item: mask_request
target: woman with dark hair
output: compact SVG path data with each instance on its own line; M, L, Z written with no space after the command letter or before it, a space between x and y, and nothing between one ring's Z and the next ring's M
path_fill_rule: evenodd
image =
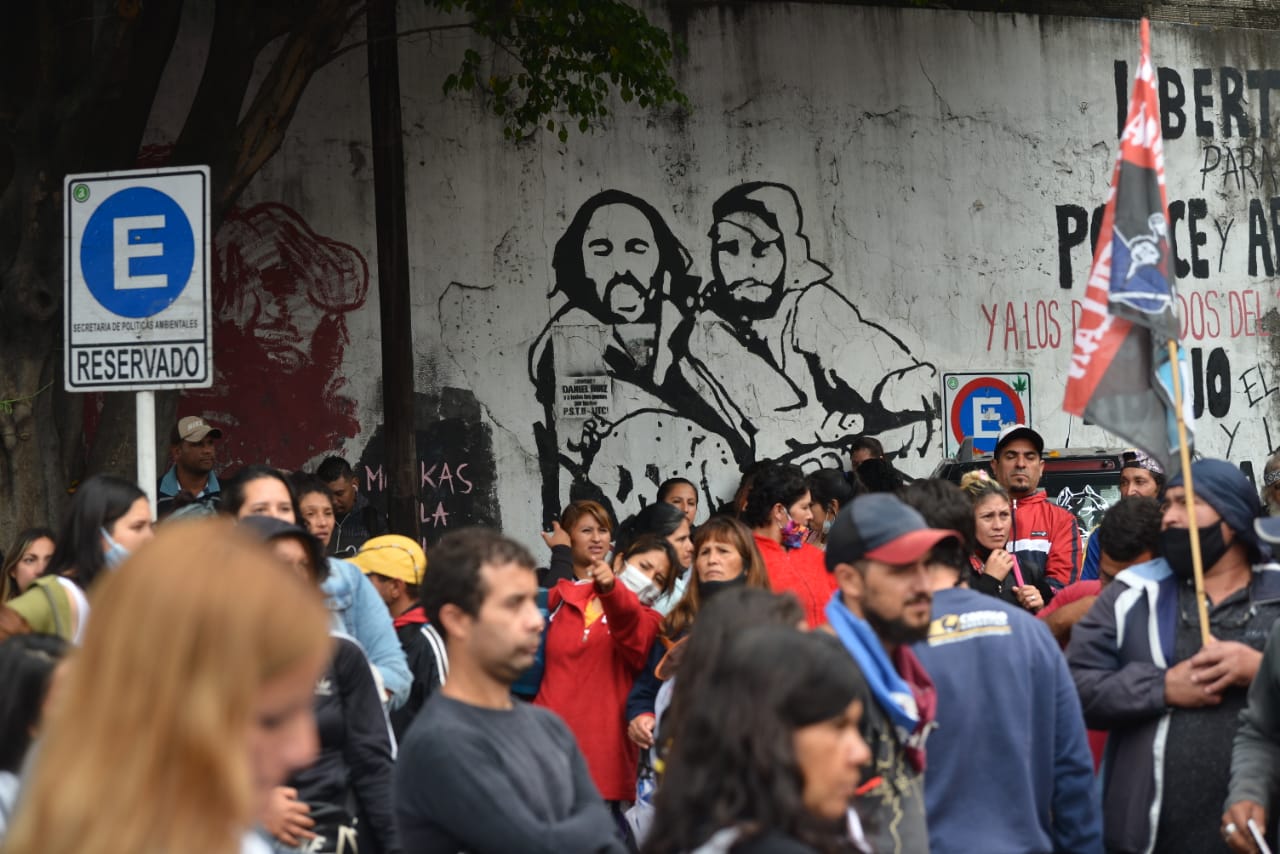
M593 501L577 501L566 508L561 518L563 529L570 536L574 579L561 578L548 593L543 676L534 703L556 712L575 735L597 788L621 823L621 804L632 801L639 749L626 736L624 714L627 695L657 635L661 616L645 605L626 584L621 584L611 565L604 560L609 541L608 514L601 505Z
M52 558L44 573L21 595L8 601L0 611L0 638L28 632L57 635L76 644L80 642L89 614L89 601L86 595L103 571L118 566L128 555L154 536L150 505L144 493L132 482L109 475L97 475L85 481L76 492L63 523Z
M652 824L653 811L652 800L657 781L655 769L660 749L671 743L671 711L677 670L696 679L706 678L706 671L720 658L723 647L729 639L751 628L762 625L798 626L804 623L805 614L792 594L773 595L766 587L724 586L706 609L703 621L696 632L688 634L666 652L659 665L661 683L651 666L643 676L651 679L655 693L648 698L649 724L644 730L643 752L638 782L636 803L627 815L637 844L643 845ZM699 532L720 520L732 523L742 529L739 539L750 547L750 533L739 523L726 517L713 517ZM629 718L638 694L633 690L628 707ZM756 577L764 579L763 566L757 555L756 560L760 564Z
M294 523L299 516L296 494L287 476L279 470L263 464L251 464L242 469L225 486L220 508L222 512L238 519L253 515L271 517Z
M656 501L674 505L683 512L691 525L695 524L698 504L698 493L694 483L684 478L678 477L672 477L662 482L659 486Z
M625 550L635 538L645 535L654 535L662 538L671 544L676 554L671 583L665 590L663 596L649 605L665 616L682 596L688 581L688 570L693 563L692 529L688 516L675 505L660 500L645 507L620 525L615 546L618 551Z
M326 603L342 631L356 640L372 662L393 709L402 705L409 695L412 679L403 650L395 633L389 613L378 592L354 563L329 556L321 587L326 597ZM243 469L225 486L220 510L238 519L254 516L268 516L296 526L299 520L298 499L288 478L279 470L255 463Z
M872 459L881 459L885 456L882 444L875 436L857 436L850 444L849 449L851 468L851 473L856 471L863 462Z
M614 559L613 568L618 580L634 592L644 606L653 607L653 603L671 592L679 565L676 550L668 540L654 534L642 534L630 542L625 549L618 549Z
M872 758L859 728L870 694L859 670L838 640L822 632L805 633L793 628L769 626L751 629L731 639L705 679L681 678L681 692L688 692L687 710L672 744L657 797L653 831L643 850L657 854L710 850L747 854L855 851L846 822L848 806L860 783L861 767Z
M828 533L841 507L845 506L855 498L861 490L861 485L856 480L852 483L845 477L843 472L835 469L822 469L808 475L808 484L811 498L810 509L812 517L809 523L810 531L806 539L808 543L824 551Z
M56 668L68 649L66 642L56 636L34 634L14 637L0 643L0 684L6 687L0 694L0 843L3 839L17 796L20 772L27 752L38 729L46 697Z
M756 474L741 519L751 529L768 571L771 589L794 592L804 607L811 627L816 628L826 622L824 609L836 588L833 574L827 571L823 551L804 542L812 516L810 490L802 470L797 465L776 463L764 467Z
M292 774L284 786L277 788L263 820L277 852L353 854L357 851L389 854L400 850L391 794L393 763L392 738L369 662L357 644L337 633L333 658L315 690L314 711L321 746L316 761ZM270 546L279 560L318 589L329 572L320 540L298 526L267 516L248 516L239 525ZM356 816L347 808L356 805Z
M290 484L296 497L299 522L328 550L336 524L333 497L327 485L321 478L314 474L299 471L292 473L289 477Z
M20 532L7 556L0 565L0 604L24 592L47 568L55 548L55 533L48 528L36 527L26 529Z
M539 586L551 589L562 579L574 580L589 576L591 566L608 555L613 545L613 520L603 505L593 500L580 500L571 503L563 509L558 520L551 521L551 531L542 531L541 535L551 552L549 566L538 570Z

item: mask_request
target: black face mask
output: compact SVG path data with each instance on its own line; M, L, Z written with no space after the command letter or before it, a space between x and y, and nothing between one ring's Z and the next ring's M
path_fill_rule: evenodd
M736 587L745 586L746 582L746 572L744 571L736 577L728 580L706 581L699 580L696 582L700 603L703 607L714 595L725 589Z
M1191 579L1194 574L1190 529L1169 528L1162 531L1160 535L1161 551L1175 576L1183 580ZM1224 541L1221 524L1216 522L1198 529L1203 569L1207 571L1225 554L1231 544Z

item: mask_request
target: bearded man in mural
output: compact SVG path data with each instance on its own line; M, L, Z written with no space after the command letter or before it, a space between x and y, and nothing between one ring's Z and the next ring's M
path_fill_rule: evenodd
M551 318L529 351L529 371L545 416L534 428L542 470L544 515L555 516L566 501L590 498L602 501L615 510L645 488L633 482L629 462L639 441L642 447L668 437L663 456L680 462L678 470L650 475L656 485L662 477L703 467L707 459L720 458L724 463L749 458L749 446L721 418L720 412L688 384L673 358L684 349L673 337L691 308L699 280L690 274L691 258L656 209L645 200L618 190L605 190L582 204L553 250L554 297L561 294L567 301ZM574 407L559 392L605 376L608 390L590 406ZM705 443L708 432L725 439Z
M713 277L700 294L699 309L675 335L687 351L680 370L703 399L715 401L725 422L742 425L755 458L800 462L840 460L849 442L859 435L877 436L886 451L902 457L913 450L922 456L929 447L939 410L935 367L914 357L903 341L879 324L866 319L848 297L830 285L831 270L811 257L799 200L791 187L758 181L733 188L714 202L711 257Z
M338 448L343 440L359 434L355 400L345 395L342 356L349 343L345 315L363 305L369 289L368 264L356 248L316 233L296 212L280 203L265 203L229 214L215 236L215 283L213 301L216 376L212 388L183 392L183 410L205 411L220 424L235 425L221 451L229 468L257 461L288 468L296 468L318 453Z

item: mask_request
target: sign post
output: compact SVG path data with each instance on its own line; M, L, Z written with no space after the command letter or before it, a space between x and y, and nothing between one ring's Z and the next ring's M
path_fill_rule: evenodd
M66 209L64 229L65 389L72 392L136 391L137 443L137 479L154 507L156 486L156 434L154 390L210 387L213 378L210 327L210 174L207 165L65 176L63 189Z

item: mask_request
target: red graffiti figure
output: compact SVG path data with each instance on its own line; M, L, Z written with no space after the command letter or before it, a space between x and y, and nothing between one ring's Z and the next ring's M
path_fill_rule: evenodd
M315 455L335 448L359 431L354 399L343 395L342 355L349 342L345 314L364 305L369 286L367 262L354 247L315 233L294 210L277 203L264 203L228 216L215 237L213 305L215 382L212 388L184 393L180 411L202 412L227 429L221 454L228 469L250 462L264 462L287 468L296 468Z

